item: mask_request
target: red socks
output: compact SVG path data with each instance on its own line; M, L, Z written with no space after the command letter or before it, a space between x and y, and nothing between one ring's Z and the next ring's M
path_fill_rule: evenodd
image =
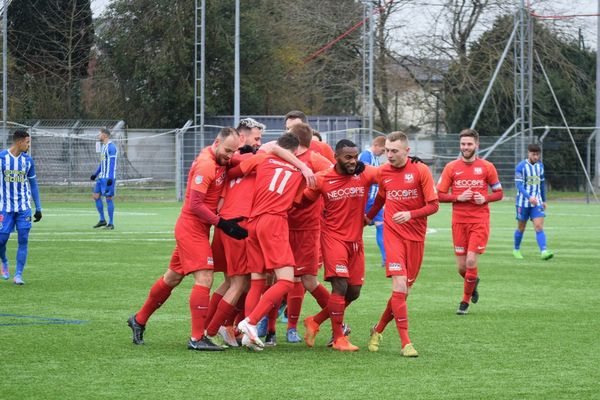
M288 293L287 298L287 310L288 322L287 329L297 328L298 320L300 315L302 304L304 298L305 290L303 285L301 281L297 281L299 282L294 282L294 286L292 290Z
M261 318L267 314L271 309L278 305L286 294L294 288L294 282L286 280L279 280L266 291L252 312L248 315L249 323L255 325L259 322Z
M327 305L330 295L329 291L321 284L319 283L317 287L311 292L311 294L315 299L321 308L325 308Z
M464 287L463 302L469 303L474 290L476 285L478 272L477 267L472 268L468 268L465 275L464 282Z
M208 321L210 321L207 328L207 336L215 336L218 332L219 328L223 325L231 325L237 311L235 307L223 299L222 299L218 305L216 312L211 320L205 319ZM211 300L212 303L212 297Z
M404 293L394 291L391 300L391 304L396 324L400 337L402 345L402 349L407 344L411 343L408 334L408 321L406 299L406 294Z
M382 333L386 327L389 322L394 319L394 317L392 309L392 297L390 297L388 301L385 309L379 321L375 327L375 331L379 333Z
M213 318L220 302L223 297L223 295L219 293L215 292L211 295L208 312L206 320L210 322Z
M243 293L242 293L235 307L236 307L236 311L237 313L234 318L232 325L235 326L245 318L245 307L246 297L247 293L245 292Z
M252 279L251 282L250 289L247 294L246 298L245 307L245 314L248 316L254 309L259 302L264 291L266 287L266 279Z
M208 310L210 295L210 289L207 287L199 285L194 285L191 291L189 301L191 316L192 330L191 337L196 340L201 339L204 335L207 314Z
M344 336L342 327L344 316L344 311L346 307L346 304L344 296L334 293L332 293L329 299L327 308L328 308L332 326L334 340L340 337Z
M160 277L151 288L147 299L141 309L136 313L135 318L138 323L142 325L145 325L150 316L168 299L173 289L173 288L168 285L164 282L163 277Z

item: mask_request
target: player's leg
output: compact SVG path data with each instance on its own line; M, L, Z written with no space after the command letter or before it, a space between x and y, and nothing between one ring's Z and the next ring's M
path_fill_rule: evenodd
M102 183L103 179L98 178L94 187L92 196L95 203L96 208L99 214L99 222L93 227L96 228L106 226L107 224L106 220L105 220L103 204L101 196L102 190Z
M384 226L383 221L377 221L374 223L376 230L376 241L379 248L380 254L381 254L382 262L381 266L385 268L386 260L386 253L384 243Z
M472 296L479 282L477 265L478 261L478 252L469 251L465 259L466 266L463 287L463 296L456 314L461 315L467 315L469 304L471 302Z
M411 343L408 333L408 316L406 300L408 290L407 279L407 275L394 275L392 278L392 296L391 303L396 326L399 333L402 348L401 353L403 356L414 357L418 355Z
M301 340L297 332L297 326L305 293L305 289L301 277L297 276L294 279L294 287L287 295L287 314L288 318L286 340L291 343L299 343Z
M22 277L25 266L27 260L28 252L28 240L30 229L23 228L17 229L18 237L18 246L16 258L16 267L14 279L14 283L18 285L22 285L25 283Z
M523 259L520 249L521 244L524 233L529 215L530 207L524 207L516 206L516 210L517 228L514 233L514 243L513 256L517 259Z
M202 351L222 351L223 347L212 342L210 338L206 336L205 331L207 322L206 319L210 298L210 290L213 280L213 271L211 268L198 270L193 272L194 284L190 293L189 302L191 317L191 323L192 327L190 339L188 343L188 349Z
M113 196L105 196L106 200L108 215L109 218L108 221L107 229L114 229L114 211L115 207L114 205Z
M544 223L545 213L542 207L538 206L533 210L532 215L532 220L536 234L536 239L538 246L540 250L542 260L548 260L553 257L553 253L547 249L546 236L543 227Z
M236 314L237 314L236 304L246 285L247 276L243 275L237 275L228 278L229 284L226 291L221 298L211 319L206 318L208 322L206 331L208 336L212 337L218 334L222 326L232 325ZM228 345L238 346L234 337L232 341L227 341Z
M319 306L322 308L326 307L330 294L328 290L319 282L316 275L308 274L301 277L302 283L304 287L314 298Z
M7 281L10 277L8 260L6 254L6 246L9 239L10 235L14 228L14 224L13 213L0 212L0 259L2 263L2 278Z

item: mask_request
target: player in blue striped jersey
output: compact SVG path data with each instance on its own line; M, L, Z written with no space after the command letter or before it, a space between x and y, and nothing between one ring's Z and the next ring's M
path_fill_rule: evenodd
M10 276L6 254L6 246L10 235L16 228L18 235L18 246L16 260L16 269L13 282L18 285L24 285L22 276L28 253L28 237L32 224L32 212L30 202L30 196L34 201L36 209L33 222L39 222L42 217L42 211L33 159L27 153L30 146L31 139L28 133L18 129L13 135L13 143L9 149L0 152L0 166L2 174L0 181L0 256L2 264L2 279L8 280Z
M118 152L115 144L110 141L110 130L101 127L98 138L102 144L100 160L99 166L90 179L96 182L93 192L93 198L100 217L99 221L93 228L105 227L110 230L114 229L113 219L114 213L114 208L113 197L115 196L117 156ZM104 214L102 196L105 196L109 219L107 224Z
M385 145L385 136L378 136L373 139L370 148L365 150L359 154L359 161L361 161L367 165L371 165L378 168L380 165L379 157L383 154ZM376 241L378 245L382 259L382 267L385 267L386 255L383 240L383 207L372 221L376 228ZM371 185L368 198L366 205L365 214L367 213L373 205L378 192L378 185Z
M546 236L543 229L543 225L545 216L546 200L544 170L544 166L540 159L541 147L535 143L528 146L528 158L522 161L516 166L515 177L515 184L517 189L516 202L516 208L518 225L514 235L514 247L513 254L516 259L523 259L520 249L524 231L528 220L532 220L536 234L536 238L541 254L542 260L547 260L553 257L553 253L546 248Z

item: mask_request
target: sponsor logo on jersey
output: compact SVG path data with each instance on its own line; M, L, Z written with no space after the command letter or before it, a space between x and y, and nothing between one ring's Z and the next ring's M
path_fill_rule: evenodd
M394 179L390 178L389 179L385 179L384 182L384 183L388 183L392 181Z
M407 173L406 175L405 173L404 179L406 183L412 183L414 181L414 177L412 173Z
M456 171L455 174L455 176L459 176L459 175L463 174L464 171Z
M330 179L329 184L334 184L340 181L338 180L331 180Z
M389 263L388 265L388 269L391 271L401 271L402 269L402 264L400 263Z
M272 159L268 159L268 163L277 165L289 168L290 169L295 171L299 171L297 168L292 165L288 163L283 162L278 160Z
M483 179L460 179L454 181L454 187L459 188L485 188L485 183Z
M455 252L458 253L463 253L465 252L465 248L461 246L455 246Z
M207 257L207 265L214 265L213 257Z
M226 178L226 174L225 170L224 170L221 175L216 178L215 181L215 185L218 186L222 185L225 182Z
M347 198L363 197L365 193L365 189L364 186L358 186L354 187L350 187L342 188L336 190L332 190L327 192L327 196L329 200L339 200Z
M412 189L396 190L386 190L386 198L390 200L395 200L399 201L406 200L415 199L419 197L419 192L417 188Z
M474 170L474 174L479 175L481 175L483 172L481 167L474 167L473 172Z
M8 183L24 183L26 179L26 171L20 170L5 170L4 173L4 181Z
M346 265L343 265L339 264L335 266L335 269L336 273L348 273L348 269Z
M203 180L203 176L197 175L194 180L197 185L201 184Z

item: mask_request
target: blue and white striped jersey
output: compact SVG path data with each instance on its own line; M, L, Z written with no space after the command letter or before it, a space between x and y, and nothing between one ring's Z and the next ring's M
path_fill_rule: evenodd
M95 174L98 178L102 178L111 179L115 180L116 176L117 156L118 151L114 143L110 141L102 145L100 159L100 164L97 169Z
M380 162L379 157L377 157L369 148L360 153L359 157L359 161L361 161L367 165L370 165L376 167L380 167ZM378 185L375 184L370 187L368 199L370 203L374 200L377 195L378 191Z
M520 207L534 207L529 201L529 197L533 197L537 198L539 204L545 202L544 173L544 167L541 161L531 164L527 159L522 161L516 166L515 175L515 182L517 190L516 201L516 205Z
M0 153L0 166L2 173L2 178L0 182L0 203L1 211L8 212L16 212L25 211L31 209L30 199L31 193L29 182L30 179L35 179L36 173L33 159L26 153L22 153L17 157L13 156L7 149Z

